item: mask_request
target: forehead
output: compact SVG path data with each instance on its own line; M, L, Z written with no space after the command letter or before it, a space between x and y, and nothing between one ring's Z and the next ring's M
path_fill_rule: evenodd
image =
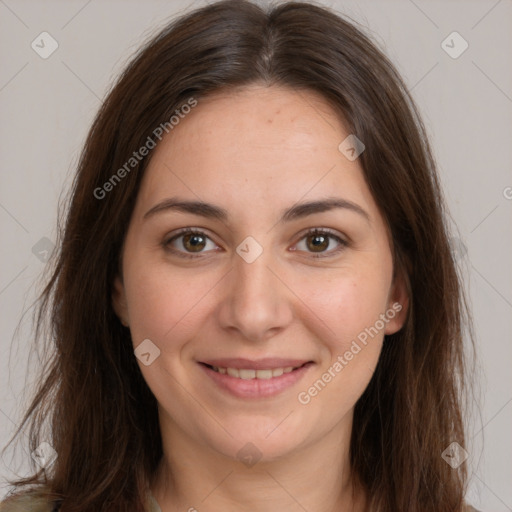
M163 153L166 149L172 154L184 147L200 149L197 158L208 157L210 163L215 158L235 157L250 163L252 157L260 157L264 152L277 158L286 150L288 159L291 153L309 154L318 150L337 150L341 135L348 135L338 116L321 96L311 91L295 91L278 87L251 86L228 93L216 94L201 100L193 112L184 119L176 130L160 148ZM220 146L224 151L217 151Z
M259 212L295 203L302 197L309 199L338 193L364 204L369 208L372 199L358 161L350 161L339 151L338 146L349 135L341 119L324 98L312 91L298 91L277 87L252 86L227 93L217 94L198 100L198 104L158 145L144 176L139 199L146 204L160 200L166 196L179 195L217 203L229 210L241 205L258 207Z

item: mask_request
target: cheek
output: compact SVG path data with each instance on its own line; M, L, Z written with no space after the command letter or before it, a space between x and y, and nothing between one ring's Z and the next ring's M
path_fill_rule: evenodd
M331 409L332 421L338 421L353 407L364 391L371 379L380 356L384 334L383 325L379 315L386 313L386 304L389 282L384 273L372 272L358 274L353 270L345 275L325 282L321 290L310 293L307 306L316 313L313 330L319 337L323 346L323 354L318 371L310 380L306 382L298 397L299 403L310 406L319 411L327 404L337 404Z
M316 313L317 320L325 324L330 346L339 346L342 350L347 343L375 324L379 317L386 309L390 283L390 277L383 269L375 268L371 270L367 268L359 270L355 268L350 268L327 280L316 280L303 283L304 288L302 294L308 298L305 302L308 307Z
M384 333L381 317L386 311L388 294L391 281L391 270L384 265L380 266L376 263L371 266L346 268L336 276L324 281L319 280L313 292L312 286L308 293L308 305L316 314L316 334L322 333L320 339L323 346L321 364L316 378L309 382L303 398L311 400L321 392L322 398L314 401L318 404L334 402L339 405L336 415L340 418L355 404L367 386L373 374L381 352Z
M193 325L197 326L204 312L204 308L207 302L206 297L215 285L216 280L206 272L201 277L195 273L192 277L188 271L177 271L169 272L169 268L165 266L141 264L127 270L125 282L132 336L135 345L145 338L153 339L163 349L167 350L172 349L171 339L181 339L192 333Z

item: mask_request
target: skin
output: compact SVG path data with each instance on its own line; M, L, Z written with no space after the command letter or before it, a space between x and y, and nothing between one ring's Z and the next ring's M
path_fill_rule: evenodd
M161 354L147 367L138 360L143 375L158 402L164 454L151 489L162 510L239 511L263 512L268 510L321 512L362 510L366 499L349 467L349 448L354 406L369 382L378 360L384 336L398 331L404 323L408 301L401 276L393 280L392 252L386 224L365 182L358 159L350 162L337 148L349 134L327 102L316 93L255 85L228 94L217 94L204 99L157 145L141 185L122 252L122 275L115 280L113 303L119 318L130 327L134 348L147 338L159 348ZM267 357L298 358L315 362L300 381L277 396L245 400L222 392L197 363L212 357L244 357L252 360ZM307 405L298 402L298 392L305 391L350 348L352 341L397 302L403 307ZM367 212L368 218L343 207L286 222L278 222L281 212L299 202L336 197L354 202ZM146 212L168 197L205 201L226 209L230 217L224 221L166 209L144 218ZM164 246L178 229L188 227L200 229L207 237L198 253L181 237ZM319 253L305 232L310 228L328 228L348 244L342 246L332 237ZM240 257L235 248L249 235L261 245L263 253L250 264ZM249 442L256 446L262 458L250 468L237 459L237 452ZM196 256L189 260L179 253Z

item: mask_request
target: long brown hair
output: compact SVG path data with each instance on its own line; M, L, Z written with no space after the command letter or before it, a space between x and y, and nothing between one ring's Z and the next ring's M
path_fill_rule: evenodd
M93 123L80 159L54 270L41 298L36 334L41 334L47 318L46 346L49 355L37 391L14 437L30 422L30 452L45 440L58 452L54 463L45 470L35 468L31 477L11 482L19 491L24 485L49 490L46 496L61 497L64 512L143 511L146 493L162 453L156 401L145 382L135 360L129 330L122 326L111 305L112 282L119 269L120 252L141 180L152 153L126 168L126 163L175 113L192 98L199 103L210 93L256 83L319 92L341 116L348 130L366 144L360 160L368 186L391 231L396 271L404 274L411 299L406 324L398 333L386 337L377 369L355 409L351 447L351 466L366 490L372 509L384 512L448 512L461 511L467 476L465 463L454 470L440 455L454 440L464 447L463 407L465 365L462 330L469 315L449 241L446 212L427 135L415 105L396 69L363 31L330 10L310 3L287 2L264 9L245 0L225 0L200 8L173 21L138 52L109 93ZM122 179L111 179L123 167ZM45 419L51 436L44 437Z

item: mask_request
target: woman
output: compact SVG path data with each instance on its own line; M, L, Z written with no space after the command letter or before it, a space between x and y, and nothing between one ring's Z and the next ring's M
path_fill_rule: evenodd
M422 122L397 72L383 54L353 24L320 7L304 3L284 3L266 11L249 2L225 0L178 18L142 49L113 88L93 124L79 164L55 271L42 297L40 324L49 312L54 354L23 424L32 422L31 450L39 465L31 477L15 482L17 492L0 510L124 511L229 510L448 512L471 510L463 501L467 481L461 408L465 383L462 333L465 304L450 247L437 175ZM50 420L51 441L41 435L45 416Z

